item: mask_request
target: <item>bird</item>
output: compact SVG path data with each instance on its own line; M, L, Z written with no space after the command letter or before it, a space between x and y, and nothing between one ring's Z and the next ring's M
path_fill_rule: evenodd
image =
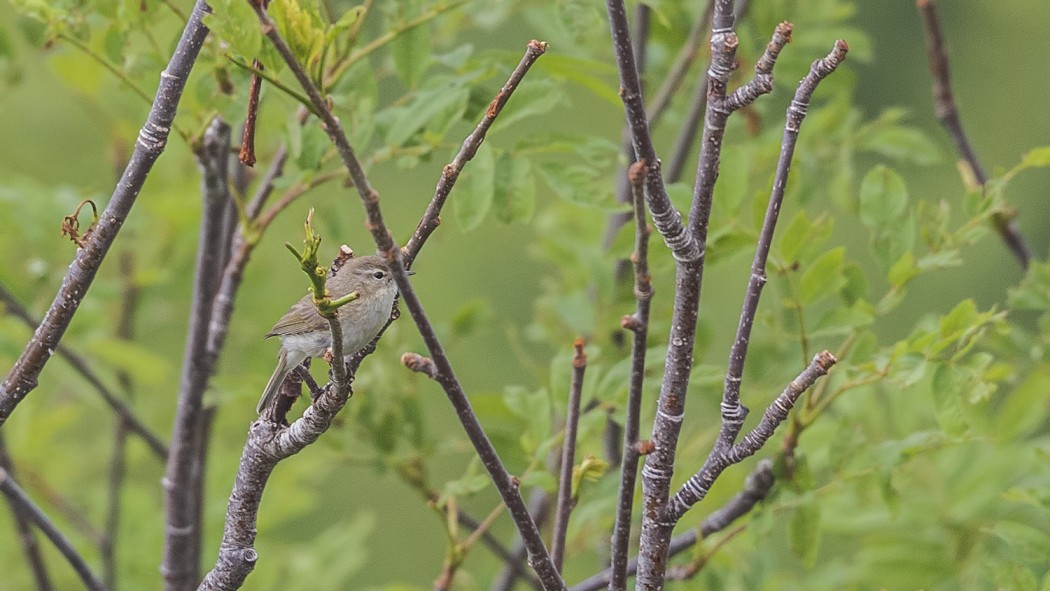
M398 289L387 263L382 257L373 255L350 258L332 277L326 279L326 290L332 299L338 299L356 291L359 297L336 309L337 317L342 330L342 350L344 355L351 355L367 345L379 332L390 318L393 305ZM329 323L317 310L310 293L291 306L264 338L280 337L281 343L277 365L265 388L257 406L257 412L261 414L272 402L286 376L307 358L322 356L332 345L332 337Z

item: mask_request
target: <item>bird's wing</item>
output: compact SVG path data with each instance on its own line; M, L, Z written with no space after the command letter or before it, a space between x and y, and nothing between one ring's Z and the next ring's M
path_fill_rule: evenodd
M317 311L310 296L308 294L291 307L276 323L266 337L296 335L325 329L328 325L321 315Z

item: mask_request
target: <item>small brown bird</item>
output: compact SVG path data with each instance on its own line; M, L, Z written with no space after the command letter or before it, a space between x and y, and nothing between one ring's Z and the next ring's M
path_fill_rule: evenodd
M384 259L375 255L351 258L325 284L331 298L337 299L356 291L360 297L338 308L337 315L342 331L342 348L344 355L353 354L368 344L378 333L389 319L398 288ZM318 313L311 295L307 294L290 308L265 337L279 336L282 342L276 367L257 406L257 412L262 413L270 404L287 375L306 359L321 356L332 344L331 331L327 320Z

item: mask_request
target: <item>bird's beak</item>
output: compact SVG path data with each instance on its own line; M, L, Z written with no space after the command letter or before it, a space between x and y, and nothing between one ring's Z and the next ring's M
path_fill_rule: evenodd
M417 273L413 270L406 270L405 273L409 276L416 274Z

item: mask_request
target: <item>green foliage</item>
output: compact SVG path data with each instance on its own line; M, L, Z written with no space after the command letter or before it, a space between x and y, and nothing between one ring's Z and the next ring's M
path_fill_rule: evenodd
M749 263L770 190L792 83L840 36L849 40L851 60L818 90L801 133L741 388L752 422L819 349L830 349L841 362L806 396L759 457L776 459L778 485L735 534L716 533L694 551L708 562L694 583L713 589L1046 589L1050 583L1050 513L1046 392L1050 390L1050 264L1036 260L1021 279L990 225L1017 215L1041 260L1046 250L1040 217L1050 150L1002 133L1028 128L1040 105L979 117L997 124L972 136L980 153L1008 145L1007 155L988 156L992 177L983 189L950 166L954 156L925 99L928 83L923 63L885 63L887 34L921 56L921 46L899 36L900 13L879 30L864 11L889 10L840 0L754 2L740 25L739 67L731 84L742 84L777 21L794 20L797 33L777 64L776 92L729 122L715 195L698 338L675 485L699 468L717 433L726 348L735 330ZM268 12L335 110L366 167L400 244L412 233L441 173L501 87L530 36L552 43L510 100L451 194L442 226L422 251L414 280L486 431L524 491L558 489L550 458L559 452L575 337L586 338L588 358L573 488L577 504L569 532L567 577L575 582L604 564L618 473L607 457L609 423L622 423L630 373L630 334L620 330L620 318L635 311L630 272L613 272L635 247L633 223L607 235L609 215L629 211L616 196L623 116L603 8L593 2L330 2L273 0ZM400 580L386 590L429 585L441 567L447 543L470 535L448 524L456 510L480 519L500 502L437 386L397 363L401 352L425 350L403 310L354 379L354 397L325 438L275 471L264 497L258 541L262 559L249 584L261 588L343 589ZM37 315L48 306L76 247L58 238L59 222L87 197L103 206L146 110L134 87L151 92L183 24L181 3L16 1L0 6L0 110L8 123L0 166L0 281ZM345 176L316 118L299 123L297 84L262 34L248 2L212 0L211 33L175 122L190 142L216 112L234 123L243 118L250 63L258 57L265 71L258 131L258 179L281 143L291 154L268 205L310 187L257 240L209 400L219 403L208 466L204 563L211 562L253 401L272 367L274 346L258 338L284 308L302 294L302 276L286 270L281 243L298 238L307 209L316 206L321 264L344 241L360 253L372 250L359 206L337 182ZM127 375L131 408L161 434L172 419L190 298L199 212L199 177L187 142L174 135L66 337L115 390ZM104 514L111 414L75 371L57 359L3 431L27 489L53 514L64 497L96 525ZM120 587L155 588L162 543L160 465L132 438L117 549ZM654 233L649 262L655 290L646 356L642 435L647 438L663 368L674 286L674 261ZM655 93L687 32L698 6L664 0L653 3L646 92ZM685 96L702 68L695 66L654 133L665 163L689 106ZM751 464L730 469L682 526L691 526L737 493ZM133 339L118 338L124 252L132 259L131 283L141 291ZM464 588L485 587L500 565L477 544L455 579ZM31 331L0 308L0 366L10 367ZM13 589L32 586L19 552L7 552L0 561ZM692 190L690 176L667 187L675 206L688 212ZM1038 57L1015 51L1007 65L1015 76L1039 70ZM983 80L961 108L995 103ZM100 560L89 535L72 534L94 567ZM892 69L894 84L873 90L868 77ZM75 587L73 576L55 567L56 588ZM508 519L501 515L491 533L509 541ZM1010 6L1002 9L1023 20L1033 10ZM323 381L328 365L315 359L314 376ZM788 432L799 440L791 454L782 447ZM13 532L8 514L0 511L0 531Z

